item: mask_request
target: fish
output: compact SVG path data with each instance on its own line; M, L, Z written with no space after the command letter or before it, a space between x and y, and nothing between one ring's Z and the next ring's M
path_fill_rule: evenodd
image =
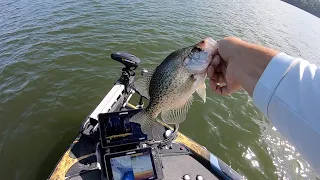
M150 71L134 82L134 87L139 94L149 99L149 103L147 107L131 117L130 122L134 122L141 125L141 129L144 134L152 135L153 125L159 121L158 117L161 113L161 121L167 124L180 124L186 119L187 113L193 101L193 94L196 92L205 103L206 101L206 86L205 82L206 76L206 72L212 58L214 52L217 48L216 43L212 38L208 37L202 41L193 45L176 50L167 56L160 65L158 65L155 69Z

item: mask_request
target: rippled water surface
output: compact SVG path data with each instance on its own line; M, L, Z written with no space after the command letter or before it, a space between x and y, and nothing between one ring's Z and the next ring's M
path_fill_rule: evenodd
M196 42L207 36L217 39L232 35L260 44L279 49L292 55L305 58L319 65L320 53L320 19L278 0L246 1L200 0L188 1L147 1L122 0L113 2L98 0L89 1L77 0L55 1L51 0L25 1L1 0L0 5L0 166L1 179L43 179L47 177L62 154L75 137L81 122L109 90L120 73L121 65L109 60L112 51L127 51L136 55L142 59L142 67L147 68L159 63L173 50ZM230 96L221 97L208 90L207 104L203 104L198 97L188 114L188 118L181 126L181 131L207 148L248 179L315 179L316 175L309 165L302 159L296 149L280 135L255 107L246 93L240 92Z

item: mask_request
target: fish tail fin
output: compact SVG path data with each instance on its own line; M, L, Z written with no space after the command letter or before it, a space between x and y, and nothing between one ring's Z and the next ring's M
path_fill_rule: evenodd
M135 115L131 117L129 121L132 122L137 123L141 125L141 129L143 133L151 137L153 137L152 135L152 131L154 124L156 121L156 120L152 118L151 114L149 113L145 110L142 110L136 114Z

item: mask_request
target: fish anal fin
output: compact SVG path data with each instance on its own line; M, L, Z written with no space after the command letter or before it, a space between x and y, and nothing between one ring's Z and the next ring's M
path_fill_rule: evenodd
M186 102L185 104L177 108L169 109L171 110L162 111L161 115L162 121L168 124L179 124L183 122L186 118L186 115L193 101L193 96L191 96Z
M201 83L199 87L196 91L197 93L204 102L205 104L206 100L206 85L204 81L202 84Z
M154 71L152 70L144 74L141 78L137 79L134 83L135 90L138 91L139 94L144 97L148 99L150 99L149 92L149 85Z

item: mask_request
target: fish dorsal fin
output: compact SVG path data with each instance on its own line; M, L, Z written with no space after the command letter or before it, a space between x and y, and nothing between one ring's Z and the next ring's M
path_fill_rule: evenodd
M139 94L148 99L150 99L149 92L149 86L152 76L154 72L154 70L149 70L148 72L141 76L141 78L137 79L134 83L135 90L139 92Z
M162 111L161 115L162 121L168 124L177 124L181 123L186 119L186 115L193 101L193 96L191 96L186 102L185 104L178 108L170 109L171 110Z
M203 98L204 104L206 101L206 86L205 82L203 82L196 91L198 95L199 95L202 100Z

